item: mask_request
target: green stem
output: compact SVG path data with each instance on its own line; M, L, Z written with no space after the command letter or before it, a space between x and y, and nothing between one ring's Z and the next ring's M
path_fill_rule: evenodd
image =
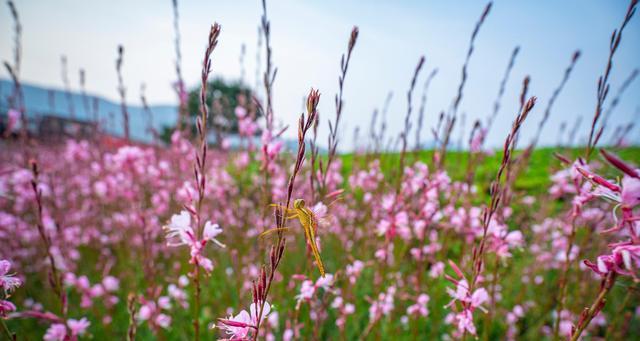
M613 286L615 282L617 273L613 272L609 272L607 276L603 281L603 283L599 293L592 305L588 309L585 317L578 325L570 340L573 341L577 341L582 333L590 323L591 321L600 310L606 301L606 296Z
M195 339L196 341L200 341L200 323L199 319L200 311L200 294L201 290L200 283L200 275L199 266L196 264L194 269L195 273L194 283L195 285L195 295L194 314L193 319L194 317L193 325L194 323Z
M4 319L2 318L0 318L0 325L2 325L2 328L8 337L8 340L15 340L15 334L12 333L8 328L8 327L4 321Z

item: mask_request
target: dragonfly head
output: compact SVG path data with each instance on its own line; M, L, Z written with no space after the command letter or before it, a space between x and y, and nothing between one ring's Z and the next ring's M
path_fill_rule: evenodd
M294 208L298 209L306 207L305 206L305 201L302 199L296 199L294 202Z

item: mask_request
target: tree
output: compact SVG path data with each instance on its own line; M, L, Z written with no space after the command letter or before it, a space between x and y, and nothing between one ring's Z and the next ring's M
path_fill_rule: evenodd
M210 111L209 120L208 125L211 131L215 133L217 143L224 134L238 134L238 119L236 113L236 107L243 107L247 113L257 119L261 116L256 109L253 100L253 93L251 89L239 82L230 82L226 81L221 78L217 78L209 82L207 89L207 95L206 102ZM196 118L200 112L200 86L190 89L188 96L187 109L189 116L190 128L192 135L196 134ZM163 140L168 141L175 127L165 127L162 134Z

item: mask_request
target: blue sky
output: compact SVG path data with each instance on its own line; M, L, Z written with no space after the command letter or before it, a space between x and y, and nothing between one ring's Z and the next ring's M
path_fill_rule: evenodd
M345 86L345 104L342 132L343 148L351 148L353 128L358 125L366 133L373 109L381 107L388 92L395 92L389 111L389 132L395 134L400 131L407 104L405 95L415 66L421 55L426 55L426 62L415 98L419 101L422 83L431 69L437 66L439 73L431 85L424 126L432 127L439 112L448 108L455 94L470 35L486 1L302 1L284 0L268 2L272 31L273 60L278 69L275 90L276 119L291 125L301 110L302 97L313 86L321 90L322 137L327 135L326 119L334 116L333 97L336 91L340 56L345 49L352 25L360 26L360 37L354 52ZM539 105L525 126L521 141L530 139L551 93L559 82L573 52L580 48L582 56L555 107L541 140L542 144L555 144L560 123L566 121L572 124L580 114L584 118L580 136L584 137L595 106L596 82L605 65L611 32L619 25L629 2L620 0L515 1L496 1L479 35L469 70L469 78L460 110L467 115L467 131L472 119L484 118L490 113L504 69L514 46L519 45L521 50L505 94L502 108L488 142L494 146L500 145L515 114L522 78L531 75L530 95L539 96ZM124 76L131 104L139 104L139 87L142 82L147 83L147 97L152 104L169 104L177 102L169 84L175 79L171 0L113 1L16 1L24 27L22 78L25 82L61 88L60 55L67 54L72 88L78 90L78 68L86 68L88 92L117 100L115 65L117 44L125 45ZM184 77L189 85L197 85L202 55L209 25L217 20L223 28L218 49L214 52L213 75L231 79L240 77L239 55L242 43L246 44L246 83L255 84L257 27L261 12L259 1L181 1L180 6ZM625 31L611 77L611 99L621 83L640 63L640 17L634 17ZM640 78L628 90L611 119L610 128L637 119L640 105ZM0 7L0 59L12 60L12 25L7 6ZM638 143L640 126L631 133ZM7 77L3 69L0 77Z

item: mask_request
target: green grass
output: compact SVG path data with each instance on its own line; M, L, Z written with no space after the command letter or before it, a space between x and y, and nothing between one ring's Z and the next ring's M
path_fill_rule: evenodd
M515 190L526 192L531 195L546 193L551 183L550 177L554 171L564 167L554 154L558 149L546 147L534 150L530 158L524 173L519 175L515 182ZM476 169L475 184L486 190L494 179L502 158L502 152L498 151L492 155L486 156ZM462 151L451 151L447 153L446 170L450 177L455 180L462 180L466 176L469 153ZM342 172L345 177L349 175L354 168L363 169L368 169L364 156L348 153L340 155L342 163ZM380 155L382 172L388 177L397 174L400 155L399 153L385 153ZM640 164L640 147L628 147L619 149L606 149L614 152L621 158L636 165ZM406 154L406 166L415 161L423 162L433 169L433 150L426 150L415 153L411 152ZM584 148L571 148L562 150L559 153L573 160L584 154ZM594 153L591 159L603 163L603 158L598 154ZM519 157L523 151L515 151L514 158Z

